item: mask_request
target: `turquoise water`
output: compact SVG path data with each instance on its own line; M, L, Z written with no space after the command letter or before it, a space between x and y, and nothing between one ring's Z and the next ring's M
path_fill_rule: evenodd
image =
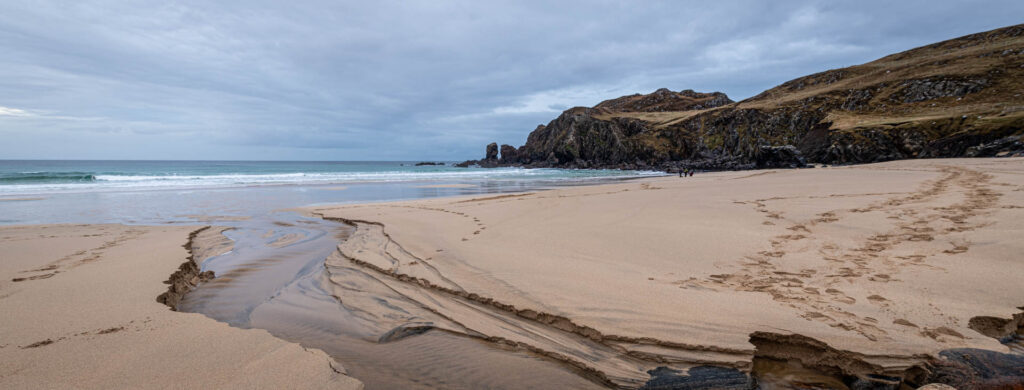
M199 215L222 217L255 217L279 209L317 204L383 201L528 190L558 186L593 183L661 174L650 171L588 170L502 168L491 169L444 166L415 166L415 162L272 162L250 161L26 161L0 160L0 224L64 223L130 223L139 224L211 222ZM457 188L435 188L441 184L458 184Z

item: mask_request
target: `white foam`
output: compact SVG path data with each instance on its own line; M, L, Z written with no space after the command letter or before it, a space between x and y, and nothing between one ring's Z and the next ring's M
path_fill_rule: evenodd
M441 181L533 180L569 181L603 178L650 176L663 174L655 171L626 171L497 168L493 169L464 169L445 171L400 171L309 173L188 175L96 175L96 181L77 183L20 184L0 186L0 194L18 194L64 192L121 191L128 190L224 188L267 185L296 185L341 184L367 182L418 182Z

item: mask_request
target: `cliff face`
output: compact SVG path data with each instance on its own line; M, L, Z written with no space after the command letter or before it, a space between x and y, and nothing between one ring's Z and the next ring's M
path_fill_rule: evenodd
M513 165L534 167L607 168L679 168L728 169L799 166L811 161L831 164L872 162L907 158L1024 155L1024 24L945 41L900 53L865 64L822 72L789 81L742 102L733 102L723 93L673 92L664 88L647 95L631 95L605 101L592 108L575 107L530 133L524 146L500 145L500 159L489 146L487 160L464 162L490 166Z

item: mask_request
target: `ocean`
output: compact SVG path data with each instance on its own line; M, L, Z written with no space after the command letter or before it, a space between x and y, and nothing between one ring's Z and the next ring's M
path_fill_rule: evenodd
M652 171L585 170L505 168L457 168L449 164L417 166L411 162L192 161L40 161L0 160L0 224L71 223L120 223L137 224L213 222L269 213L277 209L322 204L402 200L445 196L532 190L557 186L595 183L662 174Z

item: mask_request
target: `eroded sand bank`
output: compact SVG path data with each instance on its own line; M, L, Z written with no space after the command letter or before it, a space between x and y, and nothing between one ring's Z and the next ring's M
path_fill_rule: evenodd
M149 227L114 225L43 225L0 227L0 326L0 388L362 388L359 382L338 372L342 368L323 352L282 341L261 330L240 330L198 314L174 312L155 298L168 289L164 282L190 254L182 246L195 227ZM203 246L216 254L225 250L223 243L210 241ZM199 259L213 253L195 253Z
M661 365L684 367L707 363L749 369L754 331L805 335L897 371L925 355L965 347L1007 352L1007 346L970 328L969 323L976 316L1010 317L1024 302L1024 269L1020 262L1024 244L1024 159L950 159L909 161L820 169L709 173L687 178L668 177L530 193L313 208L307 212L355 224L357 230L326 263L342 303L361 307L379 327L382 338L403 337L431 327L517 347L569 364L602 383L635 387L650 378L646 371ZM388 286L371 301L359 281L369 276Z

